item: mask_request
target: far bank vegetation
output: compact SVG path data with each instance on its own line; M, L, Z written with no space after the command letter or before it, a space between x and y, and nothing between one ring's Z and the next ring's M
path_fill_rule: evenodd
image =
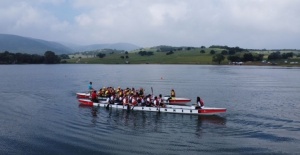
M143 48L132 51L117 50L109 49L80 52L68 56L71 58L67 60L67 63L76 63L99 64L214 64L257 65L273 65L290 64L294 61L293 65L297 65L300 58L300 51L291 49L270 50L262 49L245 49L238 47L231 47L225 46L213 45L209 47L202 46L200 47L183 47L163 46L159 46L148 48Z
M70 54L55 55L55 51L46 51L43 55L20 53L12 53L8 51L0 52L0 64L44 64L70 63L93 64L209 64L213 64L222 65L226 64L237 65L273 65L296 66L300 66L299 62L300 60L300 50L292 49L276 49L272 50L260 49L245 49L238 47L233 47L215 45L208 47L203 46L199 47L183 47L163 46L159 46L148 48L141 48L133 51L129 51L112 49L106 49L87 51Z

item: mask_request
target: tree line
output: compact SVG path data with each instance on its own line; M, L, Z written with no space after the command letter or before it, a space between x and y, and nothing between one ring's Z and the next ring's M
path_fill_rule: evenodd
M19 53L11 53L7 51L0 53L0 64L56 64L61 63L61 58L66 59L70 58L66 55L65 54L60 56L56 55L54 52L50 51L46 51L44 54L44 55L33 54Z
M282 54L278 51L276 52L271 53L268 57L268 60L273 60L282 59L286 59L290 58L294 56L294 53L293 52L283 53Z
M256 61L262 61L264 56L263 54L259 54L246 52L247 53L245 53L241 55L236 55L238 54L232 55L228 55L226 59L232 62L239 62ZM294 55L294 53L293 52L285 53L281 53L278 51L276 52L274 52L269 55L268 58L269 61L276 60L292 58ZM220 64L225 58L225 56L223 56L228 54L224 54L223 50L221 53L217 54L214 55L212 59L213 62L216 62Z

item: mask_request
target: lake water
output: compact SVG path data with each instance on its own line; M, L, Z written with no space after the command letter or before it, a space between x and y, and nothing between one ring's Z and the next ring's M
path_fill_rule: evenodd
M194 65L0 65L0 93L1 99L0 118L0 154L117 154L238 154L300 154L300 68L244 66L216 66ZM93 82L94 88L99 88L104 86L144 88L150 95L152 86L155 95L161 94L169 95L172 88L176 91L176 96L191 98L194 104L197 95L203 98L206 106L227 108L227 113L213 116L201 116L148 112L132 111L128 112L122 110L86 107L80 107L76 97L76 92L86 92L89 81Z

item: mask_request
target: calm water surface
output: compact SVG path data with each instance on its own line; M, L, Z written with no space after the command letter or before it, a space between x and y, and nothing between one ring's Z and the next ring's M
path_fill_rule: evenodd
M214 66L192 65L0 65L0 93L1 99L0 118L0 154L152 154L267 154L300 154L300 68L270 67L242 66ZM105 86L145 88L146 93L151 93L151 86L155 94L169 95L171 88L175 89L177 96L191 98L193 104L198 95L203 98L206 106L227 108L226 114L205 117L201 116L132 111L130 112L112 109L80 107L76 99L76 92L83 92L87 90L88 81L93 81L93 87L98 88Z

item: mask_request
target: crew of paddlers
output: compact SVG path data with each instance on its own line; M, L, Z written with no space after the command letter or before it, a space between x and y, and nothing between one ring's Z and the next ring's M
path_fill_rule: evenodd
M105 98L107 103L111 104L115 104L116 103L120 105L138 106L159 107L165 107L165 104L161 94L157 95L159 96L155 96L153 95L153 91L152 89L152 94L145 95L144 90L143 88L135 89L136 88L131 88L121 89L120 87L116 88L112 87L104 87L99 89L98 91L92 87L92 82L90 82L88 86L88 88L91 94L91 101L98 103L99 101L99 97L101 98ZM204 104L203 100L198 97L197 98L196 109L202 109L200 108L204 106ZM175 93L174 89L172 89L170 94L171 98L175 98Z
M106 98L106 101L111 104L115 104L116 103L121 105L140 106L147 106L151 107L152 106L161 107L165 107L165 105L163 102L162 96L160 93L157 97L152 94L145 95L144 93L144 89L142 88L137 89L133 88L131 88L121 89L120 87L116 88L110 87L104 87L99 89L98 91L91 87L92 83L90 82L89 86L89 90L91 94L91 100L96 103L99 102L98 96L99 97Z

